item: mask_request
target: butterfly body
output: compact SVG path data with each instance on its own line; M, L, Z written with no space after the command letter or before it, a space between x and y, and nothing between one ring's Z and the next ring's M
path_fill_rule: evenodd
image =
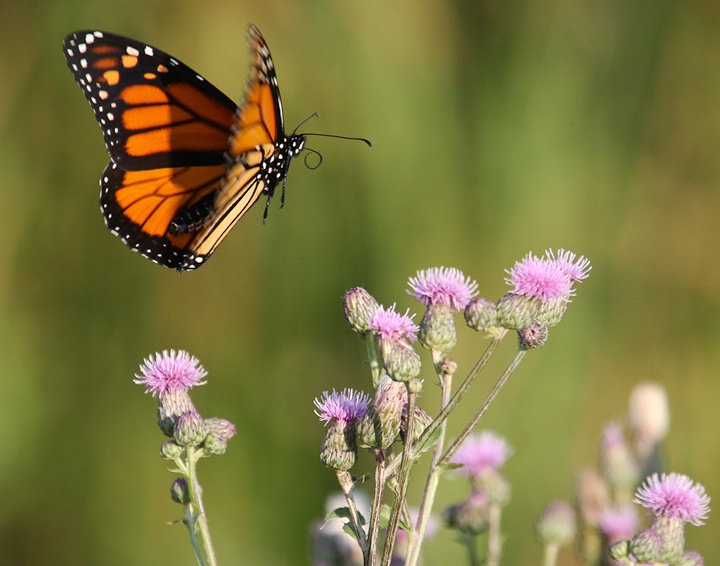
M235 224L263 194L267 197L265 213L278 184L285 181L291 159L303 150L305 139L302 135L285 135L282 106L272 57L258 29L251 26L249 33L251 69L244 100L239 106L192 69L160 50L128 38L100 31L82 31L71 34L64 41L64 52L71 71L92 107L102 131L111 160L101 177L100 205L107 227L129 247L155 262L180 271L192 270L203 264Z

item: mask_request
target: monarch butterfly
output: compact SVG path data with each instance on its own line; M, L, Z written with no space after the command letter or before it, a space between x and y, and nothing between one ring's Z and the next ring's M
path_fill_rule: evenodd
M73 76L90 103L101 128L111 161L101 175L101 208L107 227L129 247L156 263L181 271L191 270L203 265L235 224L263 194L267 195L265 217L276 186L282 181L284 186L291 159L304 150L305 135L285 135L281 100L274 64L267 46L259 30L251 25L248 35L251 57L251 69L243 103L239 106L196 72L161 50L125 37L101 31L77 31L64 40L64 53Z

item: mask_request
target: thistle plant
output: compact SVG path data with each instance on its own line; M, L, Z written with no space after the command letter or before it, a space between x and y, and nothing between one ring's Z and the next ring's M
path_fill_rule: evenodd
M189 389L206 384L203 379L207 374L196 358L181 350L177 352L170 350L146 358L140 368L141 374L136 376L135 383L145 386L147 392L158 399L158 426L165 436L171 438L160 447L161 458L175 462L176 468L171 471L179 475L171 484L170 492L172 500L183 506L184 515L181 521L186 525L197 561L200 566L216 566L217 562L211 538L197 473L197 462L202 458L225 453L228 441L236 434L235 426L223 418L203 418L195 408L189 396Z
M500 509L509 501L509 487L497 470L511 453L503 439L486 433L476 438L471 433L528 351L542 347L548 339L550 328L560 323L575 292L574 285L588 277L590 261L565 250L547 251L542 257L529 254L508 271L507 283L513 288L498 301L478 296L478 284L457 269L441 267L420 271L408 280L408 292L425 308L419 324L414 322L414 315L397 313L394 305L386 309L365 288L348 290L343 301L348 325L365 340L373 396L346 389L339 393L325 393L315 402L317 415L329 427L321 447L321 461L336 473L346 505L331 512L328 517L344 519L347 531L356 539L366 566L398 564L417 565L441 476L448 471L462 469L471 480L471 494L465 502L445 512L446 524L464 534L471 564L499 564L501 554ZM510 329L516 331L519 348L482 405L457 436L446 442L446 424ZM456 318L461 311L468 326L490 340L483 354L457 387L452 384L459 367L450 356L458 341ZM354 487L370 478L350 474L360 449L369 450L374 457L373 492L368 518L357 510ZM440 402L433 416L421 409L416 402L423 389L422 359L415 347L416 341L429 352L431 365L440 387ZM406 497L412 469L423 453L431 460L416 518L412 514ZM489 529L488 547L483 553L476 550L476 536Z

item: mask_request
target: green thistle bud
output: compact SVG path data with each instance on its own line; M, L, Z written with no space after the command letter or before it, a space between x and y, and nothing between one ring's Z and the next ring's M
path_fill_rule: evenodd
M443 513L443 518L447 527L472 535L476 535L481 534L487 530L489 524L490 508L490 504L485 494L480 492L472 492L463 503L447 508Z
M207 430L207 434L203 442L203 446L208 455L219 455L224 454L227 448L227 441L236 434L236 427L228 420L221 418L212 417L205 420L205 425Z
M406 382L418 376L421 369L421 359L419 355L409 343L403 340L381 339L379 340L380 346L381 358L386 372L393 380L401 382Z
M345 316L352 330L360 334L365 334L369 317L379 308L379 303L364 289L360 287L356 287L346 292L344 299L344 304Z
M625 563L629 559L630 551L630 540L621 540L610 547L608 551L609 556L620 563Z
M381 380L374 400L367 413L357 422L356 429L357 444L362 448L369 448L373 449L380 448L385 449L391 446L399 434L404 406L407 400L406 384L393 381L389 376L384 376Z
M185 450L185 448L176 443L174 440L166 441L160 448L160 453L162 458L168 460L173 461L182 456Z
M537 322L533 322L532 324L518 331L518 338L520 347L526 350L539 348L545 345L548 338L548 328Z
M414 413L414 418L412 432L412 438L410 438L411 447L415 445L427 427L433 422L433 418L425 411L416 405ZM407 405L403 409L403 417L401 425L401 432L403 441L407 441L406 435L407 427ZM436 443L441 429L438 428L438 432L423 445L423 452L430 448Z
M187 480L185 477L178 477L173 483L170 491L172 500L182 505L186 505L190 503L190 498Z
M446 353L453 349L457 343L457 333L453 313L450 307L442 304L429 304L421 323L418 337L422 346L428 349Z
M502 327L512 330L519 330L530 325L535 318L540 306L540 300L513 293L507 293L497 302L497 324Z
M167 436L172 438L174 435L175 424L179 416L188 411L194 410L195 408L186 390L178 389L179 390L170 391L160 397L158 409L158 425L163 433Z
M678 561L674 563L677 566L704 566L704 560L702 556L698 553L694 551L689 551L684 553Z
M662 544L662 550L655 562L666 562L674 564L683 554L685 542L684 535L684 521L679 517L658 515L653 520L650 526L650 529L661 536Z
M464 315L466 321L469 327L477 331L488 331L497 326L497 307L495 303L489 299L484 297L480 297L471 301L465 308Z
M191 410L184 413L178 417L175 425L174 436L176 442L181 446L191 446L195 447L201 445L207 435L207 430L202 416L195 410Z
M557 325L562 319L567 309L569 301L567 297L560 297L562 298L551 300L546 300L541 302L537 313L535 319L545 326L550 327Z
M323 463L328 467L335 470L347 471L354 465L357 457L354 428L353 424L337 419L329 427L321 446L320 458Z
M536 527L537 534L541 541L546 544L553 543L561 546L569 544L575 536L576 528L575 514L572 507L567 503L563 501L556 501L548 505L538 520Z
M630 542L629 546L629 550L636 559L644 563L653 563L665 561L661 559L663 548L663 537L658 533L649 529L637 533Z
M498 470L494 468L490 468L484 473L476 479L476 485L478 489L487 495L490 502L495 503L501 506L505 506L509 503L511 496L511 488L509 482L500 474Z

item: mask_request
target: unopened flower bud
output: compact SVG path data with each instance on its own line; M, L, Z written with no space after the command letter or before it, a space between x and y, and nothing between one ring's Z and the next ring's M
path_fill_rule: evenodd
M182 505L186 505L190 503L190 499L188 486L187 479L183 477L176 478L171 487L171 496L172 500Z
M567 309L569 301L567 297L562 297L555 299L549 299L541 302L537 313L535 319L543 325L548 327L556 326L562 319Z
M387 374L395 381L404 382L411 380L419 375L421 368L421 358L414 348L407 342L403 340L393 340L380 338L380 350L384 368Z
M344 299L345 316L352 330L360 334L364 334L368 330L367 323L369 318L379 307L379 303L364 289L360 287L356 287L346 292Z
M332 469L345 471L350 469L355 463L357 457L357 453L355 441L354 424L337 419L330 424L325 437L321 445L320 460L328 467Z
M561 546L569 544L575 536L576 529L575 514L571 506L567 503L563 501L555 501L546 508L537 522L536 529L538 536L543 543L554 543Z
M546 343L548 336L548 328L534 320L529 326L517 331L520 347L526 350L540 348Z
M190 410L179 416L176 423L174 433L174 437L177 443L182 446L191 446L195 447L201 445L205 439L207 432L203 418L196 410Z
M645 382L635 386L630 394L628 417L630 427L632 431L636 451L640 458L644 460L648 458L658 444L663 441L667 434L669 428L670 418L667 395L664 388L660 384Z
M180 415L195 408L186 390L180 389L172 390L160 396L158 410L158 425L163 433L167 436L172 438L174 434L175 423Z
M184 452L185 449L173 440L169 440L162 445L160 449L160 453L162 458L168 460L173 461L180 457Z
M489 299L484 297L480 297L471 301L465 308L464 315L466 321L469 327L477 331L488 331L497 325L497 307L495 303Z
M446 353L453 349L457 343L457 333L453 313L450 306L438 303L429 305L425 313L421 322L418 338L422 346L428 349Z
M464 502L458 505L452 506L446 509L443 514L446 525L449 527L471 535L477 535L486 531L489 523L489 516L490 504L486 495L480 492L472 492Z
M655 563L660 561L663 549L663 537L658 533L649 529L640 532L635 535L630 542L629 549L633 556L642 563Z
M385 449L390 447L399 434L404 405L407 401L407 393L405 384L394 381L388 376L384 376L380 381L376 395L367 413L356 424L356 437L358 446L365 448L380 448Z
M210 455L219 455L224 454L227 448L227 441L236 434L236 427L228 420L221 418L212 417L205 420L205 425L207 430L207 434L203 443L204 450Z
M684 553L681 557L675 564L677 566L704 566L704 559L698 552L694 551L689 551Z
M530 325L539 309L540 301L537 299L513 293L507 293L497 302L497 323L498 325L511 330L519 330Z

